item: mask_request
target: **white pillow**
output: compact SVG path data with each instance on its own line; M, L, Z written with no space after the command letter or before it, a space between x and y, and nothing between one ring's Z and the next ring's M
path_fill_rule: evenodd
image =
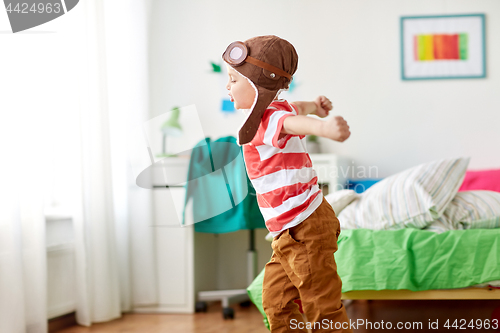
M414 228L424 228L442 216L446 208L457 192L463 180L470 158L457 158L455 159L445 159L419 165L379 181L362 194L342 211L338 217L343 229L365 228L370 229L397 229L409 227Z
M342 210L354 200L360 196L353 190L340 190L329 194L324 197L332 207L337 217Z
M455 223L459 227L463 227L463 229L480 229L500 228L500 192L476 190L478 191L470 191L458 192L448 207L445 212L446 217Z
M470 191L458 192L454 198L447 207L443 215L437 220L424 229L440 233L449 230L476 229L488 229L500 227L500 192L476 190L478 191Z

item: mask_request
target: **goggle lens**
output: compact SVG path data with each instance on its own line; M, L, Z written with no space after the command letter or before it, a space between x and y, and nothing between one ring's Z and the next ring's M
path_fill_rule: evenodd
M243 63L247 57L248 52L247 49L246 45L242 42L232 42L228 47L225 53L224 54L224 59L230 64L234 66L237 66Z
M243 50L241 48L237 47L236 47L231 50L230 55L231 59L236 61L236 60L240 58L243 53Z

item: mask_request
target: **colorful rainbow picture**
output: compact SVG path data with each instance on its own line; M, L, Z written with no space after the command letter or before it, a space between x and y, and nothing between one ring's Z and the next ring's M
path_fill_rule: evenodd
M453 60L467 60L468 56L468 33L461 33L459 34L439 34L417 35L414 36L414 57L415 61Z
M461 14L455 15L413 16L401 17L400 23L401 27L401 80L450 79L479 78L486 78L485 28L485 14Z

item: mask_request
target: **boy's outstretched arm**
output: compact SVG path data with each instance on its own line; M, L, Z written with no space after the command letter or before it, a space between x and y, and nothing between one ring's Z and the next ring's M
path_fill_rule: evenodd
M350 135L349 127L344 119L340 116L336 116L324 121L301 115L291 116L284 118L283 127L281 133L297 135L315 135L341 142L345 141Z
M350 135L349 127L346 122L342 117L338 116L333 117L325 121L308 117L307 114L315 114L321 117L326 117L332 108L331 103L325 96L320 96L313 102L292 102L297 107L299 115L285 118L281 133L297 135L315 135L320 136L341 142L345 141Z
M318 96L314 101L306 102L301 101L293 102L292 103L297 109L299 115L304 115L313 114L318 116L322 118L328 116L330 110L332 110L332 104L330 100L324 96Z

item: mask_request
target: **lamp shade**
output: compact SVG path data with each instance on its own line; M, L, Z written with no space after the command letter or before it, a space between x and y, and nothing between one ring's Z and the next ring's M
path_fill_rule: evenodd
M180 136L182 133L182 128L178 120L180 113L180 111L178 107L174 107L172 110L170 118L162 125L161 130L165 135L174 136Z

